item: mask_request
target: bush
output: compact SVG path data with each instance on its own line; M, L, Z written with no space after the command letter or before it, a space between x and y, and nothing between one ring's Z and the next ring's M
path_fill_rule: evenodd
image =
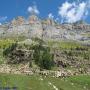
M6 58L7 56L7 62L13 64L18 64L24 62L33 62L30 60L33 60L37 66L38 65L40 68L45 69L50 69L54 66L54 62L52 54L50 52L50 48L46 46L45 45L44 41L41 39L36 38L34 39L36 43L37 42L36 44L31 46L30 49L32 50L29 50L27 46L24 46L24 49L23 46L16 45L18 44L16 43L15 43L11 45L3 51L3 54ZM33 53L33 58L32 56ZM31 64L30 66L32 66Z
M53 57L50 53L51 52L47 50L43 52L41 60L39 62L40 66L39 64L40 68L46 69L50 69L54 66L54 62Z
M14 50L17 46L17 43L13 43L13 44L8 47L9 48L4 49L3 54L4 56L8 56L8 54Z
M3 55L7 58L7 63L11 64L15 64L26 63L24 62L28 63L26 62L31 62L32 58L32 51L27 49L28 48L23 48L23 46L19 45L16 43L14 44L13 44L7 48L3 51Z
M34 39L39 43L37 45L33 46L34 52L33 56L34 58L35 63L41 68L46 69L52 69L50 68L54 66L54 62L52 54L50 54L50 48L49 47L43 46L44 41L43 41L39 39Z

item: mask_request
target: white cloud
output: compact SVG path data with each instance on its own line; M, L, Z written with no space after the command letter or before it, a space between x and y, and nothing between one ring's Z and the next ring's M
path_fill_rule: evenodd
M49 13L48 16L49 19L53 19L54 17L52 13Z
M39 10L38 10L36 5L32 6L29 6L28 8L28 12L32 14L39 14L40 13Z
M71 4L67 2L65 2L65 4L64 2L60 8L59 6L59 12L58 12L63 18L67 12L68 9L72 7L72 4Z
M60 8L59 6L59 10L58 13L61 17L63 20L64 21L70 23L72 23L78 21L82 19L86 16L88 15L87 6L87 2L82 2L77 4L76 2L71 3L67 2L65 2L65 4L64 2Z
M0 16L0 21L2 22L6 20L7 18L7 16Z
M3 24L1 23L0 23L1 26Z
M59 20L58 16L55 20L57 23Z

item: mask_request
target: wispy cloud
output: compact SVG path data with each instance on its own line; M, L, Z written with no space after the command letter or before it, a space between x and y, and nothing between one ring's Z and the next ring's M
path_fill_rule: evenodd
M40 13L36 5L32 5L34 6L29 6L28 8L28 12L32 14L34 13L35 14L39 14Z
M0 22L5 21L7 18L7 16L0 16Z
M2 25L2 23L6 21L8 17L6 16L0 16L0 25Z
M59 9L58 13L61 17L62 18L62 22L66 22L71 23L78 21L84 18L88 15L88 10L89 6L88 8L88 3L83 1L84 2L76 3L78 2L74 2L70 3L66 1L67 2L63 3L61 7L59 7Z
M53 19L54 17L52 13L49 13L48 16L49 19Z

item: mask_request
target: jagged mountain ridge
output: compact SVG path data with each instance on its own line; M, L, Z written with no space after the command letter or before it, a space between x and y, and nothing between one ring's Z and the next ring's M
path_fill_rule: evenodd
M12 20L11 22L6 24L0 25L0 38L4 38L15 37L23 36L29 38L35 37L39 37L45 39L63 40L61 39L66 40L68 39L69 40L86 41L90 41L90 24L81 23L67 24L59 24L59 23L54 21L54 20L48 18L44 20L39 19L36 15L31 15L27 20L25 19L21 16L17 17L17 18Z

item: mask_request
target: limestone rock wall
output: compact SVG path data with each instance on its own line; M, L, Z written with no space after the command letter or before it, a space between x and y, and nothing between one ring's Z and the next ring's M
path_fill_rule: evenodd
M34 37L38 37L42 38L43 37L45 39L53 39L57 40L55 39L59 40L64 39L84 41L90 41L90 25L88 24L59 24L53 20L48 19L44 20L40 20L37 16L33 15L31 15L27 20L20 16L15 19L13 19L10 23L2 25L0 25L0 38L7 37L15 37L24 36L28 38Z

